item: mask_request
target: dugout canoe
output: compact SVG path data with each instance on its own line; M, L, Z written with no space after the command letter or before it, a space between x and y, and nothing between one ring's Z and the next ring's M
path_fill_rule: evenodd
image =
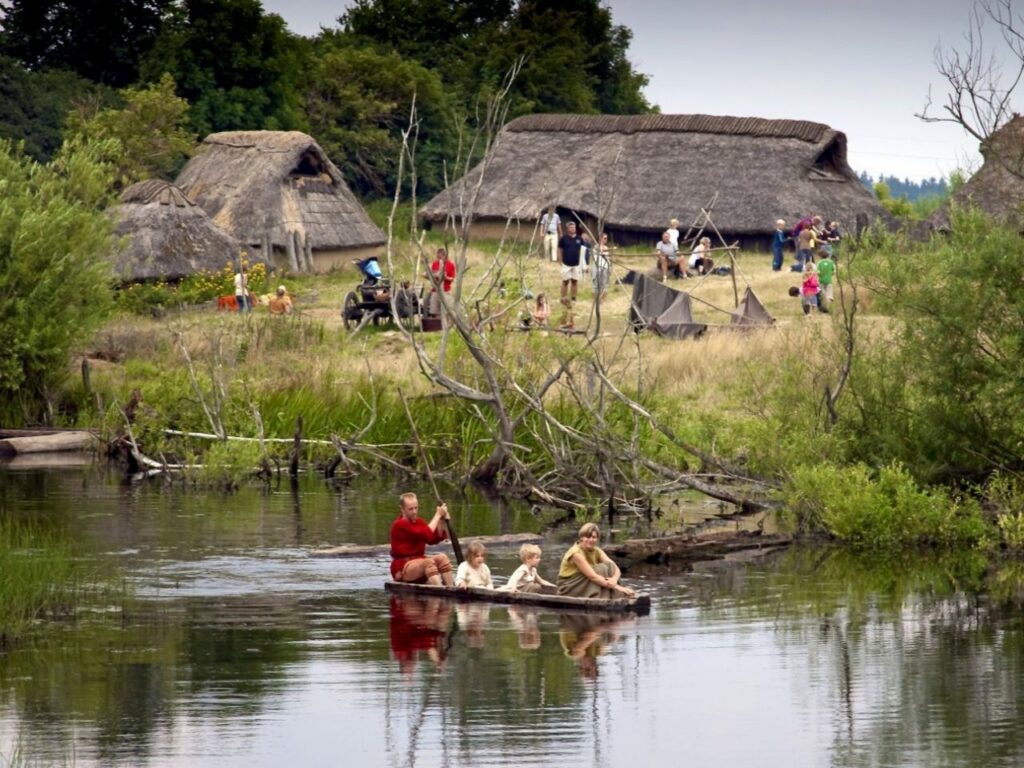
M634 613L641 616L649 614L651 603L650 595L639 595L633 598L604 599L571 597L559 595L512 592L479 588L460 589L435 585L387 581L384 589L392 594L436 597L463 602L484 602L532 606L563 611L578 611L596 613Z

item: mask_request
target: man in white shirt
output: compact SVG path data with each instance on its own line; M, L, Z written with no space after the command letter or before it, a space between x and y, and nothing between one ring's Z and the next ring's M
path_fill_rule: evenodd
M540 227L543 237L543 253L548 255L552 262L558 262L558 242L563 233L561 221L559 216L555 211L555 205L549 205L546 212L541 218Z
M666 281L670 270L682 276L684 274L681 270L677 270L679 253L677 246L671 242L671 237L669 231L663 232L661 241L656 246L656 254L662 277L662 282Z

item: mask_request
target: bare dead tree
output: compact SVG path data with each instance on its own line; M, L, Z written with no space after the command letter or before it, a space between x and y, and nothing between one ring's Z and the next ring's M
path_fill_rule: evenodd
M1014 9L1015 0L976 0L970 14L968 27L960 47L936 47L935 58L937 70L947 83L950 90L936 114L930 92L923 108L916 116L926 122L956 124L978 141L984 154L995 159L1013 175L1024 178L1024 155L1020 148L1010 147L1014 142L993 142L993 135L1016 115L1012 105L1013 98L1024 77L1024 16Z

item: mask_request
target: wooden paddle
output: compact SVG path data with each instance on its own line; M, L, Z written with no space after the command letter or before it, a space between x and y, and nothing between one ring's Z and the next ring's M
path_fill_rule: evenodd
M399 395L404 408L426 472L427 476L439 505L444 504L439 493L424 446L421 440L406 399L403 392L399 389ZM457 565L462 563L464 559L460 543L450 517L442 519L442 524L445 525L453 550Z

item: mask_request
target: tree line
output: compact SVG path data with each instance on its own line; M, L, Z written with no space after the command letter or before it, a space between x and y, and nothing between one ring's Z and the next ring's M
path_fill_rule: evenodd
M918 181L914 181L907 178L901 179L893 175L880 174L877 179L863 170L859 176L861 183L870 191L874 192L876 184L880 183L885 184L892 196L896 198L904 198L911 202L927 197L945 198L950 192L950 182L945 178L932 177Z
M0 26L0 97L7 108L0 115L0 137L23 143L24 152L39 162L50 161L62 143L71 112L83 119L126 106L126 92L154 89L170 77L174 91L188 106L180 124L195 137L226 130L300 130L315 136L358 193L368 195L392 193L400 147L399 129L406 126L414 99L418 111L418 186L427 194L444 186L443 160L457 154L460 130L474 127L480 101L501 86L505 74L517 61L523 63L511 90L509 118L533 112L636 114L653 110L641 91L648 81L626 58L632 32L614 21L600 0L360 0L314 38L292 34L281 17L265 12L259 0L109 0L104 14L96 13L91 0L8 0Z

